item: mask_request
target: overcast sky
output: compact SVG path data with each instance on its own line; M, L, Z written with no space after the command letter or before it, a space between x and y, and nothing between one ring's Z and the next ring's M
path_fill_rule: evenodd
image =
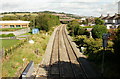
M110 14L112 15L118 12L117 2L120 0L0 0L0 8L1 6L0 12L6 12L17 11L15 12L22 11L28 11L32 12L37 11L51 11L62 12L75 14L83 16L100 16L100 14L101 14L105 15L109 13Z

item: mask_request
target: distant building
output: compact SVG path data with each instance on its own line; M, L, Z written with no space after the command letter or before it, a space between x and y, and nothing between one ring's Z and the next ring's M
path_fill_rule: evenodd
M0 21L0 28L18 28L29 27L29 25L30 21Z
M109 14L105 17L102 16L102 15L98 18L100 18L105 21L105 25L107 26L107 29L113 28L117 28L120 24L120 15L118 14L113 15L115 16L110 16Z

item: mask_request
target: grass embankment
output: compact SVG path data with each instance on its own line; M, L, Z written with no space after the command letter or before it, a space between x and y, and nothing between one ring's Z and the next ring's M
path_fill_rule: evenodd
M34 61L35 64L39 64L42 58L43 53L44 54L47 44L48 40L49 40L50 34L46 35L46 34L42 32L39 34L32 35L30 39L34 40L35 43L33 44L31 44L28 42L21 47L15 50L12 54L7 57L5 58L7 59L3 59L2 72L2 76L5 77L16 77L20 75L20 74L26 66L31 60ZM37 50L39 52L34 52Z
M24 28L0 28L0 31L14 31L22 29L26 29Z
M2 47L6 49L7 49L13 46L19 42L19 40L8 39L10 40L5 39L5 40L0 40L1 41L2 41Z

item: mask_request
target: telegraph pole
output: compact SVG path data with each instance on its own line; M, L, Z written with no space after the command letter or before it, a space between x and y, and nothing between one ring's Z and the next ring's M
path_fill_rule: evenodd
M103 46L102 59L101 72L102 77L104 77L103 73L104 75L104 54L106 51L106 49L108 44L107 41L108 43L108 38L110 35L111 34L104 33L102 37L103 43L102 47Z

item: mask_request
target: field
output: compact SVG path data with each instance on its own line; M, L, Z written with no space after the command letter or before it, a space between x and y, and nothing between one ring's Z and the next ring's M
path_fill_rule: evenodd
M6 49L7 49L13 46L19 42L19 40L14 40L10 39L8 40L4 39L6 40L1 40L0 41L2 41L2 47Z
M32 35L30 39L28 40L32 40L36 43L32 44L29 44L31 43L27 42L19 48L18 48L13 52L12 53L12 54L3 59L2 70L2 77L19 77L23 70L31 60L34 61L36 67L38 63L39 64L42 58L43 53L44 54L47 44L48 40L49 40L50 34L46 36L45 33L41 33L39 34ZM37 50L38 52L35 51Z

